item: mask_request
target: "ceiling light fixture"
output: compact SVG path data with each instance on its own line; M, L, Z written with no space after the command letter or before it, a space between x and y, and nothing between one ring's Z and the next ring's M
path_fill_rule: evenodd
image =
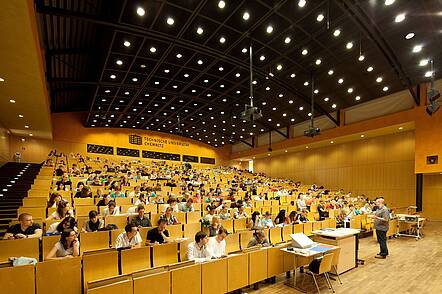
M303 7L306 5L306 0L299 0L298 2L298 6L302 8Z
M348 42L346 45L346 49L348 49L348 50L352 48L353 47L353 43L352 42Z
M367 69L367 72L369 72L373 71L374 67L373 69L373 66L369 66Z
M267 25L266 31L269 35L270 34L273 32L273 28L270 24L268 27Z
M292 78L295 78L296 74L295 76L295 73L293 73L289 76Z
M123 43L125 47L130 47L131 45L132 44L128 41L124 41L124 43Z
M224 44L226 40L225 37L221 36L223 37L220 37L219 42L223 44L223 42Z
M338 83L341 84L344 82L343 78L339 78L341 79L338 79Z
M388 88L390 87L387 86L383 87L382 91L383 90L385 92L386 92L390 89Z
M324 100L326 102L330 101L329 100L329 97L325 97Z
M200 66L201 64L202 66L203 62L202 60L198 60L197 62Z
M5 80L5 79L0 77L0 82L4 82Z
M362 98L360 96L356 96L355 99L357 101L358 101Z
M315 62L316 65L320 65L322 61L320 60L322 59L317 59Z
M12 103L16 103L16 102L14 99L10 99L9 102Z
M113 74L111 75L110 76L111 79L116 79L116 75Z
M396 1L394 0L385 0L385 3L383 3L387 6L391 5Z
M150 50L150 52L155 53L156 52L156 48L155 47L151 47Z
M251 15L247 12L244 12L242 17L245 21L249 20L250 16Z
M225 6L226 5L225 1L219 1L218 3L218 7L221 9L223 9Z
M425 73L425 77L432 77L433 75L433 71L428 71Z
M306 55L308 54L308 50L307 49L303 49L301 53L301 54L305 56Z
M362 62L365 58L365 56L364 55L360 55L358 58L358 60Z
M286 37L284 41L286 43L284 44L289 44L291 42L291 38L290 37Z
M140 16L144 16L145 15L145 11L142 7L138 7L137 10L137 14Z
M198 27L196 32L198 33L196 34L202 35L204 31L202 28L203 27Z
M408 40L412 39L415 35L415 33L411 32L405 35L405 39Z
M179 53L175 56L179 59L182 58L182 54Z
M334 73L334 71L330 69L328 72L328 75L333 75Z
M352 93L353 92L353 88L348 88L347 91L348 93Z
M381 77L377 77L376 80L377 84L378 83L382 82L383 78Z
M338 106L336 104L332 104L332 108L336 109L335 108Z
M318 15L316 19L318 22L322 22L323 18L324 20L324 16L322 13Z
M261 61L264 61L265 60L265 56L263 55L261 55L260 58Z
M167 22L168 25L172 26L174 23L174 19L172 17L168 17L166 22Z
M242 53L247 53L247 48L243 48L242 51Z
M334 33L333 31L333 36L336 37L338 37L341 33L342 32L338 29L335 29Z
M123 63L123 61L121 60L117 60L116 63L118 65L122 65Z
M395 22L397 23L402 22L405 18L405 13L402 13L398 15L395 17Z
M278 64L276 68L278 71L281 71L283 67L281 64Z
M424 66L428 65L429 60L427 59L423 59L419 62L419 66Z
M422 45L417 45L413 47L412 51L413 53L417 53L421 51L422 49Z

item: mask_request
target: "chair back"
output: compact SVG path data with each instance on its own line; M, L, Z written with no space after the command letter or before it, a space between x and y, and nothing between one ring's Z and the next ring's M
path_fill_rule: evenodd
M332 263L334 254L330 253L331 254L325 254L323 257L320 265L318 274L323 274L323 273L331 271Z
M333 250L332 251L333 257L332 262L332 266L337 266L339 261L339 259L341 248L337 247L339 248L337 248Z

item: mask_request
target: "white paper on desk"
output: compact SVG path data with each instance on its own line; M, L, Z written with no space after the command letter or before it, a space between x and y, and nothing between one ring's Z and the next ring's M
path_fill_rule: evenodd
M311 239L304 234L302 233L298 233L294 234L290 234L290 236L292 239L292 246L298 248L306 248L310 247L315 244L314 243Z

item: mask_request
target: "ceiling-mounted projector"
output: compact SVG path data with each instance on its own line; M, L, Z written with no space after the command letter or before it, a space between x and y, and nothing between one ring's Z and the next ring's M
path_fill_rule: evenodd
M310 137L314 138L312 137L316 136L320 134L320 129L318 128L310 128L304 131L304 136Z
M245 109L242 113L241 111L241 119L249 121L254 121L262 117L263 116L261 110L258 108L253 106L247 105L245 105Z

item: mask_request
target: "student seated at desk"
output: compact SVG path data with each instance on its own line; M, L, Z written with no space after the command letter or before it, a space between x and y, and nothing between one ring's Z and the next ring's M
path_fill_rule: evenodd
M234 212L234 217L235 219L248 218L248 216L243 205L239 205L237 208L237 211Z
M158 222L158 227L152 229L148 231L146 239L146 245L156 244L160 244L171 241L170 240L169 235L169 233L166 228L167 223L165 219L159 219Z
M120 213L120 207L116 206L116 203L114 201L110 201L108 204L108 207L104 208L103 211L103 217L105 217L109 215L112 216L119 215Z
M205 233L201 231L195 234L195 241L190 243L188 246L187 253L189 261L190 260L196 260L209 259L211 258L210 253L207 248L208 239L206 233Z
M47 203L47 208L56 208L59 202L63 200L61 195L59 193L53 192L55 193L51 193L49 201Z
M271 214L267 211L264 215L264 216L261 220L261 227L264 228L270 228L274 227L274 225L271 218Z
M129 224L125 226L125 232L119 234L115 242L115 247L116 249L121 248L125 248L129 247L134 248L139 248L141 247L142 239L138 231L138 227L134 224Z
M131 223L135 224L138 227L151 227L152 225L150 220L145 214L145 208L143 204L139 204L136 209L137 209L137 216L136 216L132 219Z
M69 229L71 229L77 232L76 222L75 218L71 217L72 216L67 216L60 222L56 222L50 225L46 232L47 235L52 235L61 234L64 230Z
M104 227L104 221L98 218L98 214L97 211L93 210L89 212L89 220L84 223L83 233L84 232L95 232L99 230Z
M285 209L281 209L283 210L280 210L274 221L275 226L276 225L281 224L285 222L286 214L286 213Z
M68 201L63 201L60 201L57 206L57 210L51 214L47 219L46 217L46 221L54 220L60 220L66 217L67 216L74 216L73 210L71 209L70 204Z
M102 194L102 199L99 200L97 204L98 207L103 206L108 206L109 202L111 202L112 201L110 195L108 194L104 194L103 196ZM98 191L97 192L98 194Z
M134 205L137 206L140 204L146 205L150 203L148 201L145 194L143 193L142 193L137 197L139 198L135 201Z
M34 238L40 238L42 235L42 230L40 225L33 223L32 215L27 213L23 213L19 215L19 224L16 224L8 228L5 234L3 239L13 239Z
M208 209L208 213L201 219L201 223L206 227L211 225L212 221L213 216L214 218L215 212L215 206L212 206L210 205L206 208Z
M222 227L220 223L220 218L219 220L218 216L213 216L211 224L209 227L209 237L213 237L217 235L219 229Z
M259 230L260 231L256 231L253 235L253 237L249 242L247 246L247 248L253 247L256 246L268 247L271 245L268 241L263 231Z
M308 214L307 210L302 210L300 214L297 215L296 220L295 222L297 223L301 223L308 222L309 220L307 216Z
M221 210L219 214L219 217L221 220L225 220L230 219L230 212L229 214L228 209L226 205L223 205Z
M179 224L179 222L176 217L172 214L173 208L169 206L170 207L167 207L164 213L160 217L160 219L165 219L167 223L167 225L172 225Z
M317 206L317 210L319 214L320 220L325 220L329 215L328 211L326 211L325 205L325 201L322 199L321 198L319 205Z
M48 254L45 259L58 259L79 256L79 247L80 245L78 239L77 234L74 230L70 229L66 229L61 233L60 241L56 243L52 249Z
M193 202L192 198L188 198L185 202L181 202L179 206L180 213L181 212L192 212L194 211Z
M207 248L210 254L211 258L219 258L227 256L226 253L226 243L225 239L228 234L227 230L225 228L221 227L220 227L217 232L216 236L209 238L208 245L207 243Z

